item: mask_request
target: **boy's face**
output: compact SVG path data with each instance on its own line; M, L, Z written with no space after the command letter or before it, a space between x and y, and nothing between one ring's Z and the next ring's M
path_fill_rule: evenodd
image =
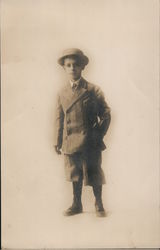
M66 58L64 60L64 64L63 66L66 73L69 79L70 80L74 81L78 80L81 76L82 71L84 67L79 61L77 58L71 57Z

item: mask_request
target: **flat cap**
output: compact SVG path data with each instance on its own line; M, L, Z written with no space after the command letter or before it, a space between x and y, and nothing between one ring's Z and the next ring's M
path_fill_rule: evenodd
M59 57L58 62L62 67L64 63L64 59L67 57L72 56L77 56L81 61L83 65L87 65L89 61L88 57L85 55L84 54L80 49L74 48L69 48L71 49L64 50L61 56Z

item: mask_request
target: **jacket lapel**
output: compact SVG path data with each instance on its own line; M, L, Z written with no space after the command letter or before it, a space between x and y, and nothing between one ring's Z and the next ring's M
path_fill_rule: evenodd
M63 93L62 96L62 101L66 111L70 109L73 105L85 95L87 91L87 82L82 78L77 89L73 91L69 82L67 84L66 88L65 88Z

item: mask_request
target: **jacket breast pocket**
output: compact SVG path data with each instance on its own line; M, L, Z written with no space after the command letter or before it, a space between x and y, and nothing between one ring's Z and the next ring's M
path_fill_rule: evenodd
M95 114L96 110L96 101L90 96L86 96L82 101L83 109L87 112L91 114L95 113L93 114Z
M84 106L86 106L90 104L91 100L92 99L88 96L86 97L82 100L83 107Z

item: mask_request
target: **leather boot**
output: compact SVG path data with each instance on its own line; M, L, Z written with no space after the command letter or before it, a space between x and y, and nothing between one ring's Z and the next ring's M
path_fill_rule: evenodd
M106 217L106 211L104 209L102 201L102 185L93 185L93 191L95 198L95 203L96 215L99 217Z
M82 205L81 199L82 187L82 180L77 181L79 182L74 182L72 183L73 187L73 201L72 206L67 209L64 213L65 216L70 216L75 215L81 213L82 213L83 210Z

